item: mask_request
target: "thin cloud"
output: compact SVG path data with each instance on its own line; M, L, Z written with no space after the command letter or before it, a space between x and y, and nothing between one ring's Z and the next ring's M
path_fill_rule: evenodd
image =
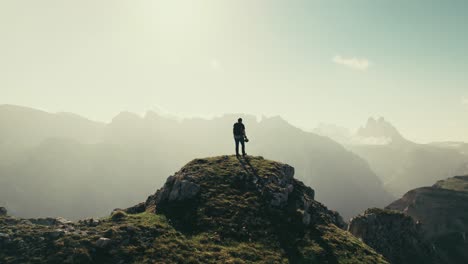
M350 58L345 58L340 55L337 55L333 57L333 62L337 64L345 66L355 70L365 71L369 68L370 64L370 60L363 58L358 58L354 57Z

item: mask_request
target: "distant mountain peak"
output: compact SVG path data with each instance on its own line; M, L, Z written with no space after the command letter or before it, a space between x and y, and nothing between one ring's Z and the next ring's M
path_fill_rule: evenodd
M386 121L384 117L380 117L377 119L373 117L370 117L367 122L366 125L358 129L357 136L361 138L367 138L365 139L373 138L382 142L393 143L407 141L403 137L399 132L390 122Z
M127 111L122 111L112 119L112 123L116 122L135 121L141 121L142 119L142 117L135 113Z

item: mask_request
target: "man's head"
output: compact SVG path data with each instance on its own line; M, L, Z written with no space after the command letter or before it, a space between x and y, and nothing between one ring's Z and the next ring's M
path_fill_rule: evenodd
M238 123L242 123L242 118L238 118Z

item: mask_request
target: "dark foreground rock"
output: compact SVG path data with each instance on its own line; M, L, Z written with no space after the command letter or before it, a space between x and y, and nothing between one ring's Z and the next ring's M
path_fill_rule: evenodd
M468 241L465 236L468 232L468 176L457 176L448 179L439 181L431 187L425 187L412 190L407 193L400 199L387 206L387 209L400 211L416 220L420 222L425 237L432 245L437 252L446 263L468 263Z
M441 263L441 261L431 245L425 240L421 228L421 224L416 222L410 217L400 212L375 208L366 210L363 214L351 219L348 230L350 232L380 253L391 263L406 264L423 263L427 264L434 263Z
M357 263L387 263L382 256L343 229L344 223L339 215L314 200L314 191L301 182L294 179L294 169L288 165L255 157L237 160L235 156L223 156L192 161L167 180L166 184L145 202L126 209L116 209L110 217L99 219L88 219L77 222L45 220L27 220L4 216L0 216L0 263L23 263L27 262L42 263Z
M445 180L439 181L431 187L424 187L411 190L400 199L387 206L385 210L379 209L369 209L363 214L352 219L349 226L349 231L387 258L392 263L414 263L461 264L468 263L468 243L466 236L468 229L468 176L457 176Z

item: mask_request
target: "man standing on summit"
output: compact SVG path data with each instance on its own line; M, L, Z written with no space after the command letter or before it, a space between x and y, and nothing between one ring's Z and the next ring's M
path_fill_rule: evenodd
M239 156L239 142L242 146L242 155L244 156L246 155L245 150L245 142L248 142L248 139L245 132L245 127L243 123L242 122L242 118L239 118L237 123L234 124L233 128L233 132L235 141L236 151L236 156L240 157Z

